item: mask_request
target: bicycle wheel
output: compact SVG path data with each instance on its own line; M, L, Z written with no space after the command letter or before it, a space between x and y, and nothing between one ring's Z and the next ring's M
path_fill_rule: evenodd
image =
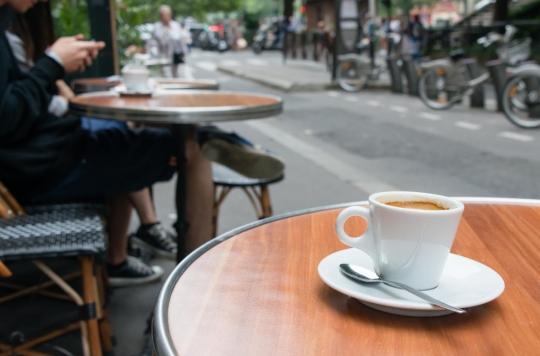
M503 111L507 119L513 124L522 128L540 128L540 74L530 74L519 74L512 77L508 80L503 90L502 103Z
M344 90L348 92L357 92L363 89L368 79L368 73L365 69L363 64L360 60L352 59L350 60L340 61L338 65L337 72L337 80L340 87Z
M449 78L451 74L447 69L442 67L440 68L429 69L421 75L418 85L419 94L423 103L430 108L436 110L443 110L448 109L460 100L461 96L460 91L458 87L449 83Z

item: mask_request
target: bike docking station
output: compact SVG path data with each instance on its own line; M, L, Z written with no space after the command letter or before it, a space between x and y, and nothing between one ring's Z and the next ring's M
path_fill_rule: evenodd
M336 26L334 54L332 70L332 80L336 80L339 57L346 55L350 55L355 53L355 45L361 40L362 32L361 14L359 9L361 8L363 2L360 0L337 0L335 3L335 10L336 18L335 22Z
M479 85L474 87L472 92L469 96L469 103L470 107L475 108L485 108L485 94L483 85ZM467 73L471 79L480 77L481 73L480 66L474 58L466 58L462 60L462 61L467 70Z
M386 60L388 70L390 75L391 83L391 91L395 93L403 93L403 85L401 75L401 69L400 60L394 57L388 57Z
M419 96L418 87L418 74L417 67L415 61L410 57L409 56L401 58L401 69L407 81L407 94L413 96Z
M419 96L418 87L419 75L417 66L414 60L410 57L406 56L399 58L390 55L386 60L387 69L390 75L391 83L391 92L406 94L413 96ZM407 81L405 86L403 82L404 78Z
M499 59L495 59L487 62L486 65L490 75L491 81L493 84L495 92L497 107L497 111L502 112L503 110L503 94L504 88L506 81L506 64Z

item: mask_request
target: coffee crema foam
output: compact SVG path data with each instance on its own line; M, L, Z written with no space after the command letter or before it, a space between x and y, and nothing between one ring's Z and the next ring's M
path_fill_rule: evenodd
M386 202L383 204L387 205L406 209L429 210L433 211L442 210L447 210L449 208L443 207L436 203L431 201L392 201L390 202Z

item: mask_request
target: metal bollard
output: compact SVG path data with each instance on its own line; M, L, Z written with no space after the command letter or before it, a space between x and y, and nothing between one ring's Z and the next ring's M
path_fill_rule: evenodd
M408 95L418 96L418 75L416 65L412 58L403 58L402 61L402 67L407 80L408 91Z
M503 111L502 106L502 93L506 79L506 68L504 64L499 60L493 60L486 63L488 69L495 89L497 104L497 111Z
M484 86L483 84L474 88L471 96L470 97L470 106L476 108L484 108ZM471 58L463 59L463 63L466 67L470 79L478 78L481 75L479 66L475 59Z
M392 92L399 93L403 93L403 86L402 82L401 73L398 63L398 60L394 58L387 58L387 64L388 70L390 74L391 80L391 88Z

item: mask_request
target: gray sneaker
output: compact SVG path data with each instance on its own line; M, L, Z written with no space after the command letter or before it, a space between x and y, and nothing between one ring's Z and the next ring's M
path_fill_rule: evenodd
M144 226L140 226L136 233L132 235L133 243L142 247L142 248L151 250L156 256L172 259L176 259L177 249L176 236L167 230L160 222L148 227Z
M164 272L162 268L158 266L150 266L146 264L139 259L128 255L126 262L119 266L108 266L107 270L108 274L109 285L112 287L122 287L145 284L157 281L161 278Z

